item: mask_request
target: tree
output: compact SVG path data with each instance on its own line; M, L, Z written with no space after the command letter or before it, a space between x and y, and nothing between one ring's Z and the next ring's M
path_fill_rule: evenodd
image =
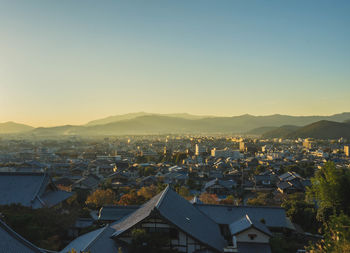
M143 203L144 203L145 200L143 196L137 194L136 190L132 189L129 193L127 193L121 196L120 200L118 201L118 205L139 205Z
M117 203L116 198L116 196L113 190L109 189L106 190L98 189L92 193L87 199L86 202L87 205L92 205L96 208L99 208L103 206L104 205L113 205Z
M216 194L210 194L205 192L201 194L199 198L201 199L199 200L206 204L218 204L218 198Z
M60 212L63 210L57 210L54 208L44 208L34 209L16 204L8 206L0 206L0 212L3 216L2 219L13 229L22 236L39 247L56 251L62 248L67 240L67 230L73 226L78 216L79 210L74 210L68 213L70 214ZM2 240L1 235L0 240Z
M236 203L236 201L233 195L228 195L226 198L220 201L220 204L233 205L237 204Z
M274 197L272 193L266 193L258 192L256 197L254 198L250 198L247 200L247 204L249 205L258 206L274 206L278 205L274 199Z
M350 169L337 168L333 162L327 162L322 168L315 173L315 177L311 178L312 186L308 190L307 194L310 200L315 199L319 207L317 214L317 218L322 221L326 222L331 214L339 214L342 212L347 215L350 215L350 199L348 195L350 191Z
M177 191L179 195L185 198L190 198L191 196L190 192L188 188L184 186L182 186L178 188Z
M309 249L310 253L319 253L323 252L338 253L350 252L350 217L342 213L338 216L334 215L331 216L329 222L325 226L324 239L314 245L310 246Z
M304 230L309 232L316 233L319 228L321 224L316 220L316 216L317 212L314 204L306 202L304 193L295 193L287 196L283 201L281 205L286 211L287 216L291 219L292 222L297 224L301 226Z
M159 193L158 189L155 185L151 185L151 186L146 187L142 187L139 191L138 189L137 195L140 196L141 196L146 200L148 200L155 196L155 195Z

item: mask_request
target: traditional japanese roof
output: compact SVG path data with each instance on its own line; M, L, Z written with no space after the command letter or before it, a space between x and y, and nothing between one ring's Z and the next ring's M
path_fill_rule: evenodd
M217 179L214 179L210 181L205 184L204 189L206 189L212 186L217 184L223 187L228 189L232 189L232 187L236 186L236 182L232 180L220 180L216 178Z
M293 180L297 178L301 179L301 176L295 172L287 172L279 176L279 179L282 181L289 181Z
M15 253L44 253L45 251L37 247L28 241L18 234L8 226L1 220L0 221L0 253L10 253L8 252Z
M87 188L92 189L97 187L100 181L100 179L96 176L91 174L78 180L73 184L73 187L80 187L78 186L83 185Z
M129 215L140 207L141 206L124 206L117 205L113 206L103 206L100 210L98 219L102 221L117 221Z
M116 231L108 226L104 227L85 234L79 237L74 240L62 250L61 249L60 253L65 253L70 252L73 248L77 252L103 253L118 252L119 246L114 240L109 237ZM121 248L123 252L127 252L125 248Z
M254 228L269 236L272 236L271 232L269 230L265 225L258 221L252 219L247 215L245 215L245 216L238 220L234 222L229 226L231 234L234 235L238 234L250 228Z
M0 172L0 205L20 204L24 206L33 207L31 208L51 207L72 196L72 193L58 190L52 182L50 177L45 173L33 173L11 172Z
M131 228L138 223L150 216L153 211L157 212L167 221L190 236L207 246L220 252L222 252L227 243L222 236L218 225L204 214L197 209L190 203L168 187L164 191L154 197L129 216L111 226L118 231L112 237L116 237L125 231Z
M240 219L247 214L254 220L259 221L263 219L267 227L272 228L287 228L293 230L295 229L293 225L287 217L284 209L279 207L252 206L243 206L223 205L201 204L194 204L195 207L213 220L218 224L226 224L228 225Z

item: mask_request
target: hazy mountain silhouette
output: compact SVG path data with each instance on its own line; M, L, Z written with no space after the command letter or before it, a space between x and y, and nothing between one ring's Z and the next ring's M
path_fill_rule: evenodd
M32 127L24 124L21 124L13 122L6 122L4 123L0 123L0 134L11 134L23 132L27 132L35 128Z
M272 130L266 132L262 134L262 137L265 138L283 138L287 136L287 135L292 133L296 131L302 127L290 125L285 125Z
M289 138L293 139L298 138L309 138L307 137L318 139L337 139L343 137L349 139L350 137L350 123L345 123L323 120L310 124L303 127L293 126L283 126L273 130L266 132L261 136L264 138Z
M187 119L197 119L209 117L214 117L212 116L203 116L193 115L186 113L165 114L158 114L143 112L137 112L135 113L127 113L129 114L111 116L104 118L91 121L86 124L86 126L90 126L107 124L121 121L126 120L128 120L143 116L164 116L180 118Z
M343 122L350 118L350 113L344 113L327 116L291 116L278 114L265 116L255 116L247 114L239 116L224 117L199 116L187 114L171 114L167 115L159 114L136 113L132 114L108 117L100 120L92 121L86 125L80 126L73 126L69 125L53 127L37 128L28 133L38 136L59 135L113 135L136 134L151 134L204 133L213 134L217 133L234 134L239 134L246 133L253 130L262 133L264 128L269 131L278 130L277 128L282 127L283 130L281 135L289 133L287 126L292 126L301 127L323 120L338 122ZM288 129L294 131L295 129Z

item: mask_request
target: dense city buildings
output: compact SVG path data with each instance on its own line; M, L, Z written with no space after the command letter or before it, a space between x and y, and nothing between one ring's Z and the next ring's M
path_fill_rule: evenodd
M148 243L149 250L162 244L162 249L181 252L275 252L277 239L295 241L295 249L301 249L310 242L319 240L316 225L302 223L294 216L286 203L294 196L304 196L312 184L311 180L316 172L332 161L337 168L350 168L349 145L347 140L272 139L244 136L160 135L150 136L127 136L96 138L84 138L76 136L48 139L24 139L0 138L0 200L3 229L9 238L17 238L19 244L26 244L28 237L26 228L18 230L25 239L15 234L18 229L10 210L18 205L20 212L31 212L36 209L62 213L71 218L63 228L57 241L47 244L45 234L41 239L33 238L33 243L38 246L64 253L73 249L79 252L140 252L143 246L135 243L140 240ZM35 251L36 246L29 245ZM155 246L153 240L158 241Z

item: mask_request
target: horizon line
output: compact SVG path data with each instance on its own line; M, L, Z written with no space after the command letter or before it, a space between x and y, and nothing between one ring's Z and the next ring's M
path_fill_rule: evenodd
M117 114L106 116L102 116L99 118L90 120L87 122L79 124L72 124L68 123L64 124L56 124L43 126L43 125L32 124L28 123L24 123L17 121L10 120L8 121L1 121L0 124L4 124L11 123L20 124L28 126L35 128L45 128L65 126L83 126L88 124L91 122L106 119L112 117L122 116L131 114L135 114L142 113L150 115L142 115L147 116L157 115L166 117L166 116L186 114L192 116L196 116L205 118L208 117L223 117L221 118L230 117L237 117L246 116L259 117L276 116L280 116L303 117L324 117L338 115L348 113L350 113L350 111L346 111L330 114L316 114L318 115L312 114L306 115L284 114L278 113L270 114L266 114L256 115L247 113L238 115L222 115L196 114L187 112L167 113L148 112L140 111L130 112L122 114ZM135 118L143 116L136 116ZM131 119L124 119L129 120Z

